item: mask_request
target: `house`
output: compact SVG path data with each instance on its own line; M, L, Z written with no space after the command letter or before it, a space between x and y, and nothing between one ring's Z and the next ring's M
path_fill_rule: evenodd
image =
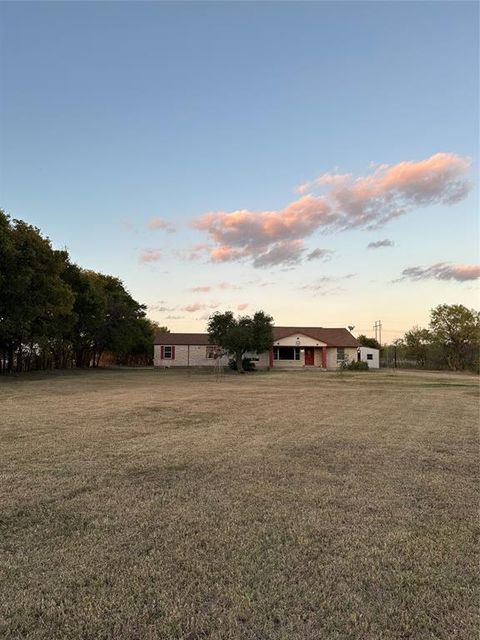
M358 348L359 361L366 362L371 369L373 368L378 369L380 366L379 353L379 349L362 346Z
M356 361L359 343L346 328L299 327L273 327L273 346L269 351L258 354L249 354L255 361L257 368L270 369L300 369L309 367L323 369L336 369L344 362ZM208 334L204 333L160 333L155 336L154 347L154 367L209 367L217 363L218 348L210 344ZM220 364L227 365L229 358L225 355L220 358Z

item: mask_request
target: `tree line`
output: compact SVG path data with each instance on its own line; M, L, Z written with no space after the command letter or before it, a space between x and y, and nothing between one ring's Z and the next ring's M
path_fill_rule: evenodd
M107 353L110 362L128 365L151 364L153 355L153 339L155 331L162 329L146 317L146 307L132 298L119 278L82 268L72 262L66 250L56 250L37 228L21 220L13 219L0 209L0 373L7 373L56 368L97 367Z
M462 370L469 370L480 373L480 312L460 304L441 304L431 310L429 326L425 328L415 326L405 333L403 337L388 345L382 347L381 355L383 363L388 366L415 366L420 368ZM362 335L358 337L361 345L380 348L379 344L373 339Z

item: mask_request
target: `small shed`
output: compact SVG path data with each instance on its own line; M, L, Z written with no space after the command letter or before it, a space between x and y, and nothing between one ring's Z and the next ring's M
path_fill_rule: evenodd
M359 360L363 362L367 362L369 368L374 369L378 369L380 366L379 349L363 346L358 347Z

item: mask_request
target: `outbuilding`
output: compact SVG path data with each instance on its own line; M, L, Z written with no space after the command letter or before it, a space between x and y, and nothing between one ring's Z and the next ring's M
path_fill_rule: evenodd
M379 349L364 346L360 346L358 350L359 360L368 364L369 368L374 369L378 369L380 366Z

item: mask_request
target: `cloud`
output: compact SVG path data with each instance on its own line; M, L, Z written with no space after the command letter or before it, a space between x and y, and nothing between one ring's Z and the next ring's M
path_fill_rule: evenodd
M147 225L150 230L164 230L170 233L172 233L176 231L175 227L167 221L159 217L152 217L147 224Z
M232 283L226 282L221 282L217 285L219 289L225 290L229 289L230 290L238 290L242 288L238 285Z
M175 307L168 307L161 305L149 305L148 308L149 310L159 312L170 312L175 310Z
M393 241L389 239L384 239L377 241L371 242L367 245L367 249L375 249L385 247L391 247L395 245L394 241Z
M406 161L391 165L381 165L373 167L369 175L354 178L349 174L325 174L297 188L303 195L281 209L261 211L242 209L228 212L224 211L209 212L202 215L192 223L193 227L207 234L209 242L192 248L191 257L196 258L207 253L211 262L250 261L256 267L296 264L304 259L306 250L304 240L316 232L355 229L374 229L380 227L390 220L418 208L434 204L452 205L466 197L471 186L466 178L470 165L470 160L451 153L438 153L420 161ZM309 188L322 189L323 193L305 193Z
M397 282L407 280L417 281L429 279L444 280L444 281L453 280L460 282L470 281L475 280L480 278L480 265L456 265L446 262L440 262L427 266L414 266L403 270L400 278L393 282Z
M181 308L181 310L190 313L206 309L216 309L220 306L218 302L213 302L208 304L196 302Z
M247 303L242 303L237 305L237 310L240 311L244 310L250 305Z
M334 251L330 250L317 248L307 254L306 259L309 261L319 259L323 261L327 261L330 260L334 252Z
M222 290L238 290L243 288L235 284L226 282L220 282L219 284L213 285L198 286L190 288L189 291L196 293L206 293L211 291L215 288Z
M185 316L171 315L165 317L167 318L165 319L170 320L181 320L185 318Z
M181 258L191 260L198 260L202 258L206 253L208 253L211 248L208 243L195 243L190 249L187 253L180 251L176 254Z
M333 174L327 173L322 175L311 181L302 184L296 187L295 190L297 192L303 194L309 191L309 190L323 186L339 186L344 184L351 178L351 174Z
M211 286L198 286L188 289L192 292L198 293L205 292L210 292L212 288Z
M337 293L345 290L340 285L346 280L354 278L357 274L353 273L349 273L341 276L323 276L317 279L312 283L301 286L300 289L323 293L322 295L326 294Z
M138 259L140 263L150 263L159 261L161 259L162 255L160 250L151 249L145 250L140 254Z
M286 265L297 264L301 259L305 249L301 240L285 240L274 244L266 251L265 251L253 259L253 267L266 267L280 265Z
M195 303L191 304L186 306L187 307L182 308L182 310L190 313L201 310L205 308L205 305L200 303Z

